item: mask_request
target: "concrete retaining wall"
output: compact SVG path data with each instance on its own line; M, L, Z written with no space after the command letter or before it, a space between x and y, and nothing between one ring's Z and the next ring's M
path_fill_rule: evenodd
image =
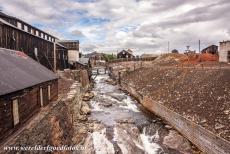
M140 101L141 104L150 111L157 115L168 122L169 123L177 130L201 150L206 153L211 154L226 154L230 153L230 142L227 141L222 138L217 136L211 132L202 127L187 119L186 119L180 115L169 109L163 105L154 101L151 99L136 92L134 88L130 87L126 84L122 82L122 88L128 92Z

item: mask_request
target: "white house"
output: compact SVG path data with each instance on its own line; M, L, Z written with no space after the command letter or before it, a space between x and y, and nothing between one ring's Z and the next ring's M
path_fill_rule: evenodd
M225 62L229 63L230 61L230 41L222 41L224 42L220 42L219 53L219 61L221 62Z

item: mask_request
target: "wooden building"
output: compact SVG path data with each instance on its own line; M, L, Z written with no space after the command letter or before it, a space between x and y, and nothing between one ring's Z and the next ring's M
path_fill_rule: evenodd
M69 68L68 55L68 49L64 46L59 43L57 43L56 46L56 51L55 49L56 55L56 68L60 69L58 70L63 70Z
M135 57L133 54L132 50L128 49L127 51L125 50L123 50L117 54L117 58L120 59L130 59Z
M68 46L66 47L61 44L57 43L58 38L47 33L19 19L5 14L1 12L0 13L0 47L24 52L26 54L43 65L49 69L54 71L69 68L68 62L65 62L69 60L68 55L68 50L71 46L71 44L65 44ZM76 43L72 47L73 48L78 50L79 52L79 41L75 41Z
M32 26L21 20L11 16L9 16L1 12L0 13L0 47L24 52L26 54L43 65L51 70L56 70L56 66L54 65L55 61L54 56L54 43L56 38L53 36Z
M77 40L59 40L58 43L64 46L68 49L68 61L70 65L71 65L76 62L79 61L79 41Z
M218 55L218 46L214 45L212 45L202 50L201 53L209 53L214 55Z
M54 73L31 58L22 52L1 48L0 49L0 141L2 141L20 127L24 123L34 114L39 111L40 108L49 104L49 102L57 100L58 96L58 77Z

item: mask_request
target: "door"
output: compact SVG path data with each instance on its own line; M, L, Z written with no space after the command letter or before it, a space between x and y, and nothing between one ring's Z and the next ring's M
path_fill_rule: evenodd
M18 99L14 99L13 102L13 122L15 127L17 124L19 124L19 114L18 103Z

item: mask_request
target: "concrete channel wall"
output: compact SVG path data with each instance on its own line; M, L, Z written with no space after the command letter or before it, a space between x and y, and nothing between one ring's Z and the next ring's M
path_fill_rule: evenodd
M230 154L230 142L222 138L217 136L211 132L200 126L169 109L163 105L154 101L146 96L143 96L139 93L135 91L135 89L127 85L126 83L122 82L122 88L132 95L134 97L146 108L169 123L184 136L199 148L199 149L208 154Z

